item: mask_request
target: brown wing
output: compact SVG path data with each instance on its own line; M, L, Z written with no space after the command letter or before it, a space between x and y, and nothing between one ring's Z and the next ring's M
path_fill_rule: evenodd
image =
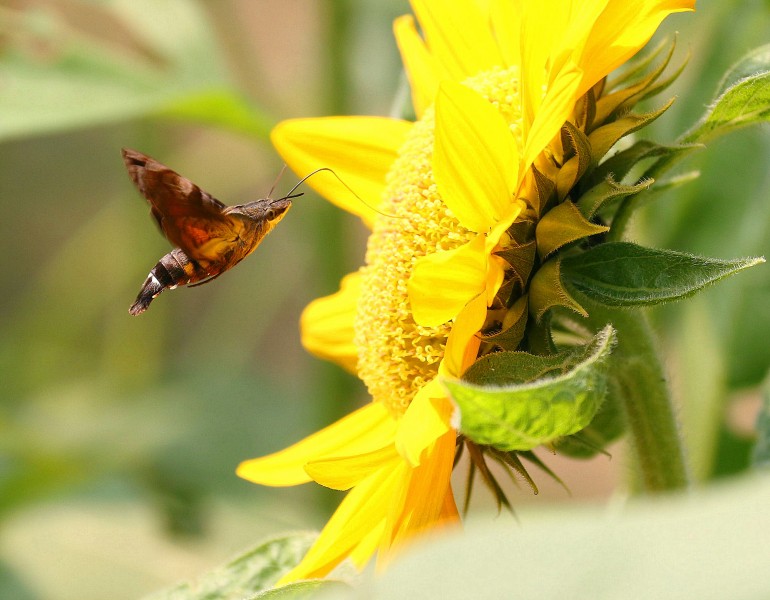
M152 158L137 151L125 148L122 153L129 175L139 190L150 203L152 215L156 220L166 238L173 244L179 247L193 260L216 261L230 242L237 237L243 224L223 212L227 207L186 178Z

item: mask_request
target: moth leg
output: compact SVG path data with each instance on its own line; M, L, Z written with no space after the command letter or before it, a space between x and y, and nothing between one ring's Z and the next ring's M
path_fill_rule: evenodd
M221 272L214 275L195 283L190 284L186 287L196 287L210 282L219 277L223 272Z

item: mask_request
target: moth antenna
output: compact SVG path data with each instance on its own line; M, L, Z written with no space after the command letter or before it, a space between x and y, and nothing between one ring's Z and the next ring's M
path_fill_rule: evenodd
M271 198L274 191L282 177L287 167L286 163L284 163L269 192L267 198Z
M406 218L405 216L390 215L379 210L368 203L364 200L347 184L336 173L333 169L326 167L322 167L313 171L299 180L297 184L291 189L285 198L296 197L291 195L297 188L309 178L321 172L326 171L330 173L355 197L364 205L378 214L386 217L399 219ZM286 165L284 165L285 170Z

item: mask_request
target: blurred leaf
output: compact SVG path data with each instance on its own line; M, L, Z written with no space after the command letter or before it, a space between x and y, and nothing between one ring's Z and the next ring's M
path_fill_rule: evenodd
M615 337L611 327L607 327L588 344L572 351L550 356L535 356L520 352L506 352L489 355L475 364L465 376L471 381L483 382L483 386L464 381L444 379L443 383L460 409L461 415L460 431L472 441L507 451L531 449L560 437L575 433L589 424L604 399L605 383L604 360L611 350ZM522 377L531 383L514 383Z
M767 121L770 117L770 44L754 50L745 56L728 71L720 84L716 99L694 130L684 136L686 142L702 142L738 128Z
M107 123L150 115L158 115L223 126L250 135L266 138L270 126L269 119L255 106L247 102L226 79L226 68L203 15L194 3L177 0L163 2L114 0L91 8L108 19L112 27L127 32L131 42L118 46L77 31L67 26L62 18L52 12L4 10L7 27L12 31L11 42L0 56L0 80L4 88L0 100L0 141L9 139Z
M753 465L766 469L770 466L770 379L767 379L762 390L762 406L757 418L757 439L753 454Z
M580 254L562 259L562 278L594 301L610 306L630 306L653 305L686 297L721 279L750 267L765 262L762 258L727 260L699 257L685 253L647 248L625 242L611 242L596 246Z
M340 583L331 581L319 582L313 581L272 591L264 595L260 594L272 586L285 573L298 564L316 538L315 533L294 533L277 537L262 543L226 564L203 575L193 582L185 583L169 590L150 595L146 600L241 600L253 598L307 598L322 585Z
M467 598L510 598L514 589L516 598L558 599L569 598L657 600L746 600L770 597L770 545L766 544L770 521L766 498L770 497L770 478L757 478L714 490L634 503L623 510L560 510L512 525L498 521L482 527L469 525L464 532L413 549L353 597L375 600L410 598L440 598L444 600Z

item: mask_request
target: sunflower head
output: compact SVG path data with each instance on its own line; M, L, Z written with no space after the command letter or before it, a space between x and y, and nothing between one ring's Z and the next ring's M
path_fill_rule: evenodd
M604 242L625 200L651 184L635 165L651 155L636 145L607 158L615 144L664 112L634 113L635 103L666 88L661 76L668 58L609 84L606 77L644 46L667 14L693 9L693 0L548 2L411 0L421 33L410 15L396 20L395 33L410 83L417 120L352 117L285 121L275 129L272 140L286 161L298 173L329 166L366 201L354 200L344 186L319 176L311 184L333 202L362 217L371 230L364 265L344 279L339 293L312 302L302 315L302 341L309 350L356 373L368 387L373 403L280 453L243 463L238 474L259 484L290 485L311 480L336 489L351 490L304 560L282 581L324 575L347 556L359 567L378 549L381 559L416 533L459 519L449 479L458 454L467 449L473 466L501 499L506 501L485 462L491 459L531 481L520 457L545 469L531 450L588 430L604 399L603 369L615 338L611 328L563 327L570 317L588 312L564 284L570 261ZM652 156L666 153L653 144Z
M482 281L488 300L481 325L475 335L481 341L477 357L500 350L553 351L549 322L542 318L551 309L561 306L586 314L561 283L558 267L562 254L579 252L609 230L607 205L652 184L648 179L631 186L618 183L634 166L626 163L616 173L601 161L618 140L658 117L669 105L651 114L631 113L635 102L663 88L658 81L671 56L673 43L667 56L652 71L633 81L608 86L604 78L575 102L573 113L528 171L498 202L521 206L512 223L491 244L488 235L497 223L489 219L487 231L479 231L479 218L458 217L441 193L454 191L445 170L462 161L472 178L474 169L519 171L520 163L483 161L492 135L476 139L477 145L449 147L458 156L446 160L446 142L436 158L436 135L450 136L460 127L452 110L442 110L448 102L437 107L428 107L408 135L390 169L379 216L375 219L368 246L355 322L358 376L366 383L374 401L382 402L396 416L402 415L417 392L437 376L453 325L453 318L439 323L422 317L419 305L425 301L415 292L423 276L429 302L439 305L463 283L475 291L479 281L458 282L449 272L463 269L459 258L450 252L469 245L478 235L487 235L483 260L498 266L491 281ZM524 125L518 65L506 68L496 67L463 80L462 85L500 114L505 130L496 134L509 137L516 157L525 152ZM429 276L415 268L424 257L431 257ZM435 277L445 270L443 282Z

